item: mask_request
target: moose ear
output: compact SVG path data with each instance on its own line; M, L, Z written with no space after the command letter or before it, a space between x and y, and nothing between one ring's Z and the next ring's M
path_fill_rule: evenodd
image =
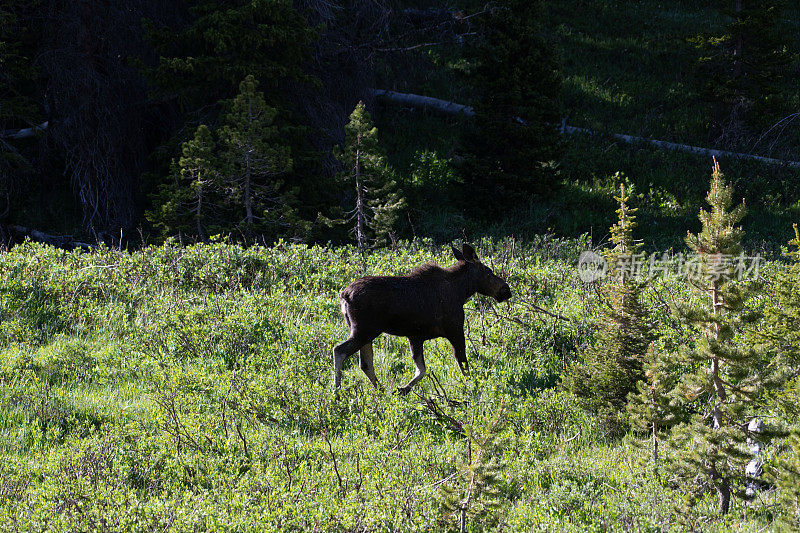
M464 242L462 249L463 256L466 261L477 262L478 258L476 253L474 249L468 244Z
M454 247L450 246L453 252L454 257L459 261L464 261L465 259L464 255Z

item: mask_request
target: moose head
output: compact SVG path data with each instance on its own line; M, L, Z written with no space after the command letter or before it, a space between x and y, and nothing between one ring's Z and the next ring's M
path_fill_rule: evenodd
M469 277L474 281L477 293L495 298L499 303L510 299L512 295L508 284L501 278L494 274L492 270L480 261L474 249L470 245L465 243L460 251L455 248L452 248L455 258L461 262L463 261L469 273Z

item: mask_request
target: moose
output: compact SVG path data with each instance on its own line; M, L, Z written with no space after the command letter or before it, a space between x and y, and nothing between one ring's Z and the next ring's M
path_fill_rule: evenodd
M397 389L404 396L427 373L422 347L426 340L442 337L448 338L461 371L465 376L469 373L465 347L463 306L476 292L494 298L500 303L512 297L508 284L480 261L472 247L465 243L461 251L451 248L458 263L448 268L443 268L433 263L423 264L406 276L368 276L355 280L342 290L339 299L340 307L350 331L349 338L334 348L334 385L338 390L341 382L343 363L350 356L360 350L359 366L375 387L379 387L373 364L373 340L382 333L408 337L416 373L408 384Z

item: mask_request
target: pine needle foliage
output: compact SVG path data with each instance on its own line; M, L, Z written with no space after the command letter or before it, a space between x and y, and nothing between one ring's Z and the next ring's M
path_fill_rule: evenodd
M564 378L565 387L583 400L588 408L600 412L609 423L617 427L624 419L623 414L628 395L635 392L637 383L645 378L643 366L648 348L656 337L649 312L641 300L646 281L635 278L631 269L639 247L633 238L636 209L630 206L630 191L621 183L619 196L615 197L619 203L618 220L611 228L613 248L605 255L609 266L609 279L600 289L603 303L601 320L596 342L582 353L582 362L573 366Z
M317 191L321 190L318 168L319 154L309 139L308 120L298 101L292 98L298 87L311 88L320 82L308 72L311 46L318 36L318 29L310 26L301 12L290 0L233 0L222 2L211 0L188 0L176 8L182 15L169 26L163 26L144 20L145 38L159 58L155 65L140 59L140 67L158 98L179 108L180 118L170 138L155 152L161 161L155 161L165 172L166 162L185 139L185 131L190 131L198 124L216 125L222 122L225 105L239 93L242 80L252 75L269 105L278 111L269 122L280 126L282 144L291 146L292 165L286 180L304 187L304 194L294 202L305 218L314 218L317 210L311 207L319 201Z
M465 144L468 154L464 178L464 204L474 213L488 218L501 214L510 206L528 205L532 196L548 197L557 190L558 176L554 161L558 161L561 148L556 127L560 123L559 112L562 79L554 47L542 29L545 3L540 0L503 0L493 4L488 13L475 21L477 36L465 50L471 66L471 76L477 95L475 103L475 129L466 136Z
M189 23L179 28L158 27L150 21L144 21L147 38L160 57L156 68L144 68L145 72L160 94L177 96L182 109L203 114L202 110L234 95L239 84L246 76L253 75L262 83L269 101L288 104L285 87L287 81L298 83L313 83L313 79L302 70L309 54L310 44L316 37L316 30L308 25L303 17L289 0L234 0L226 2L207 0L191 0L187 2Z
M797 370L800 366L800 231L796 223L793 228L795 235L794 239L789 243L792 248L787 252L787 256L792 262L787 268L777 271L771 280L770 288L772 297L767 301L764 313L764 327L761 331L768 344L770 350L776 354L778 364L785 368L792 369L797 377Z
M721 32L696 38L695 42L702 52L698 62L701 79L705 80L701 92L708 100L717 104L721 113L726 114L736 113L757 129L770 125L777 119L789 113L788 105L794 95L786 94L784 87L797 57L792 51L793 45L791 36L783 20L786 0L738 0L730 7L722 10L722 14L730 20Z
M156 208L147 214L148 218L161 232L163 236L178 236L182 241L184 236L205 241L209 235L218 232L220 228L215 223L215 215L223 201L218 194L220 177L217 157L214 152L216 145L212 132L206 125L199 125L193 138L183 143L181 148L182 155L177 162L172 161L170 179L161 185L155 199Z
M649 433L649 446L651 455L653 472L656 477L660 479L659 458L659 446L662 433L673 426L680 420L682 407L680 400L675 398L675 387L677 382L678 370L674 357L668 352L658 349L653 343L645 356L643 368L645 377L636 384L637 391L629 395L627 407L628 420L632 428L640 431Z
M465 427L468 449L467 460L458 462L457 470L447 481L439 485L437 497L443 517L450 523L457 521L461 533L465 532L468 522L481 527L491 527L496 524L498 517L497 513L502 504L501 474L505 466L503 459L503 440L501 436L503 428L503 404L484 429L474 422Z
M772 437L769 431L750 436L747 427L764 389L776 383L775 374L755 349L737 344L737 336L758 319L756 314L748 310L745 304L759 286L754 282L737 282L735 264L730 260L740 255L743 230L737 225L747 213L744 204L733 206L733 187L727 184L715 159L707 201L712 209L700 211L701 232L696 235L689 234L686 239L688 247L697 254L699 268L688 278L691 284L705 300L703 304L679 309L687 327L698 333L696 344L682 353L682 364L691 369L682 376L674 390L697 410L688 422L674 426L670 436L671 469L690 485L699 475L705 486L717 491L720 515L728 512L732 495L744 499L750 499L744 489L747 482L753 480L745 475L745 466L753 458L746 448L747 437L756 438L765 444Z
M764 327L759 330L759 334L763 337L768 351L773 355L773 362L785 376L788 384L775 392L775 401L788 416L795 419L800 412L800 339L800 229L794 224L794 239L789 242L791 247L787 253L788 258L792 261L785 269L778 270L771 278L770 290L771 294L764 311ZM800 433L796 432L788 440L786 454L777 461L774 469L770 472L778 489L778 497L785 513L780 520L787 530L800 530Z
M796 432L789 438L787 443L789 450L777 463L777 469L776 484L778 488L778 499L784 512L780 519L781 524L789 531L800 530L800 432Z
M219 135L224 148L222 158L225 162L228 179L226 194L238 217L241 229L248 236L267 233L274 236L277 225L287 225L293 217L292 202L292 191L287 188L281 177L292 169L293 163L289 146L282 144L278 127L274 123L278 110L267 105L263 92L256 91L257 80L250 74L241 82L239 94L234 98L223 118L225 124L221 129Z
M336 156L345 169L341 174L342 181L355 190L355 207L348 213L353 224L353 231L359 250L363 253L371 243L394 239L394 229L399 215L405 207L405 201L399 194L391 171L379 146L377 128L373 126L372 119L363 102L359 102L350 116L349 122L345 127L345 141L344 148L336 151Z

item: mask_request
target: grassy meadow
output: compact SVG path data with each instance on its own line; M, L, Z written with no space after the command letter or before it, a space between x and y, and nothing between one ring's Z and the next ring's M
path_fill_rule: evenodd
M636 235L648 252L686 252L685 233L699 231L698 210L704 205L712 161L695 155L622 144L610 137L574 135L564 139L564 158L560 163L563 188L553 201L510 212L506 219L481 222L459 213L443 191L457 188L458 138L466 120L387 106L375 112L375 121L401 185L428 201L410 205L408 240L361 255L354 246L308 246L284 242L246 248L223 240L183 248L172 241L128 251L102 247L84 254L28 243L0 253L0 531L459 531L459 516L447 510L447 494L470 495L466 531L772 531L781 512L774 490L763 490L749 506L735 499L729 514L720 518L712 491L701 492L698 505L688 510L674 479L654 475L645 434L623 435L558 386L564 371L595 338L601 304L596 287L580 281L576 266L580 252L608 243L620 180L633 185L632 206L639 209ZM692 64L696 53L689 39L719 23L715 10L699 2L567 0L550 4L548 28L560 49L564 80L563 111L571 125L710 147L708 106L698 99ZM348 360L340 393L333 393L332 348L348 337L337 301L338 291L360 275L404 274L426 260L449 266L454 261L447 241L469 237L485 263L507 280L515 297L505 304L478 295L465 304L470 377L462 376L445 339L425 343L428 376L405 398L393 393L415 373L406 339L383 335L375 341L375 367L382 389L374 389L358 366L357 355ZM792 236L791 223L800 220L800 172L741 160L722 160L722 169L750 210L744 221L746 251L768 256L762 274L784 268L780 250ZM469 103L471 96L460 82L465 63L451 49L432 47L424 77L396 80L386 65L377 86ZM668 352L693 344L697 335L678 322L673 304L699 298L676 273L650 282L643 295L660 334L659 347ZM797 159L797 130L740 151ZM492 483L473 491L469 475L482 467L492 470ZM789 6L790 24L800 32L800 12ZM769 296L769 288L748 304L758 309Z
M738 502L724 520L717 517L711 495L688 515L681 509L682 494L654 476L647 449L638 446L636 436L623 439L554 385L579 348L592 340L598 305L596 291L579 280L575 264L587 241L542 237L530 242L484 240L477 245L479 255L510 283L515 297L503 305L478 295L467 303L467 347L472 375L462 377L444 339L425 343L429 375L405 398L392 391L412 377L413 367L406 340L383 335L375 341L375 368L383 389L374 390L351 357L339 395L332 391L332 347L348 335L336 301L339 289L363 273L401 273L426 260L452 264L451 250L420 240L361 256L352 247L326 248L280 243L271 249L218 243L181 248L172 243L131 252L103 249L91 253L67 252L27 243L0 256L0 531L425 531L457 529L457 519L442 506L443 492L467 490L462 468L491 433L498 476L492 492L474 493L475 508L466 515L466 530L541 531L656 531L697 527L710 531L756 531L768 525L774 511L768 491L747 508ZM660 342L670 350L691 339L674 321L667 300L693 298L682 282L671 276L653 283L645 297L663 334Z

